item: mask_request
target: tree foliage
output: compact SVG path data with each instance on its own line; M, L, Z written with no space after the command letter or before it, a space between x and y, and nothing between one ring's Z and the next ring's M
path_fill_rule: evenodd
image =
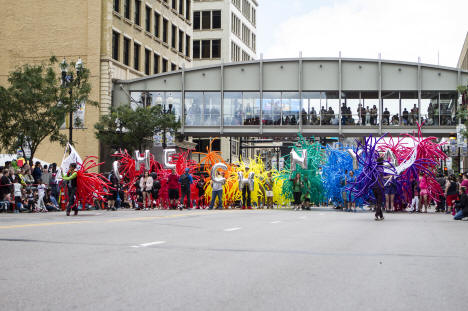
M150 106L149 107L139 106L134 109L128 104L116 107L112 107L110 113L102 116L99 122L95 124L96 136L100 141L116 150L120 148L126 149L130 152L137 150L142 150L151 146L153 142L153 136L160 131L174 132L180 127L180 123L176 119L174 114L170 113L164 113L160 105Z
M26 64L10 72L8 79L9 84L7 88L0 86L0 141L3 149L14 154L18 149L22 150L23 156L26 157L25 148L30 150L32 159L40 144L48 137L51 142L58 142L64 146L67 141L67 137L59 131L67 114L78 110L80 102L97 104L89 100L89 94L92 88L88 82L89 70L84 68L80 73L80 80L63 87L56 73L57 69L56 65L57 59L52 56L48 64L31 65ZM75 91L74 97L69 95Z

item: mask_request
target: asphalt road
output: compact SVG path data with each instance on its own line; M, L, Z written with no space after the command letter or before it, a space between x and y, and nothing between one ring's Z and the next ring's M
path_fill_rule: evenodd
M468 221L453 221L448 215L432 214L387 214L384 222L376 222L370 213L348 213L322 209L308 212L286 210L222 211L99 211L85 212L76 217L65 217L63 213L35 214L0 214L0 310L361 310L468 310Z

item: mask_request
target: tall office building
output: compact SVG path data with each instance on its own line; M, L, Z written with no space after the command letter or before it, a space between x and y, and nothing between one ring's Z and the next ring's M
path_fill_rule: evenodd
M257 0L194 0L193 5L193 58L195 66L199 66L222 62L233 62L246 61L257 58L256 35L257 10L258 6Z
M468 70L468 33L467 33L460 55L458 62L458 66L457 67L464 70Z
M2 18L0 22L1 35L0 46L0 85L6 85L8 73L16 67L26 63L36 63L47 61L52 54L60 59L66 58L68 62L81 58L84 64L91 72L90 80L92 87L91 99L99 103L99 107L84 107L84 118L82 127L73 131L73 139L81 156L99 155L100 147L94 133L94 124L99 120L99 116L108 112L111 103L112 79L131 79L154 74L176 70L183 66L192 67L192 0L83 0L77 1L69 0L61 1L43 0L41 1L2 1ZM45 140L36 153L36 157L48 161L61 162L64 149L58 143L52 144ZM69 133L64 128L64 134Z

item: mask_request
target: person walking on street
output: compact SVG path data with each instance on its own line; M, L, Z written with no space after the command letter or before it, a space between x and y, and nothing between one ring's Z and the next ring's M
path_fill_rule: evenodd
M212 180L211 182L212 190L212 197L209 209L213 209L215 202L216 198L218 198L218 205L217 209L222 209L223 207L222 203L223 191L223 186L225 182L224 180L222 181L216 181ZM221 177L221 172L217 170L216 175L217 177Z
M78 215L78 208L75 204L75 196L77 189L77 172L75 171L77 166L76 163L71 163L69 167L69 169L66 176L62 175L62 179L66 181L67 181L68 191L68 203L66 211L66 215L70 217L70 212L73 206L74 214L75 216Z
M179 183L178 181L179 179L175 172L175 169L172 169L171 173L168 178L168 191L170 208L172 209L176 209L177 207L177 203L176 203L179 197Z
M292 180L291 178L293 194L294 201L293 206L294 204L294 210L300 210L301 208L301 202L302 188L302 184L300 176L299 172L298 174L297 172L295 176Z
M372 188L376 202L375 205L375 220L382 220L384 219L383 212L383 207L385 203L384 189L383 176L379 175L378 179L375 183ZM377 160L377 165L382 168L383 166L383 159L384 158L380 157ZM378 170L383 172L383 168L382 170Z
M150 202L150 206L152 206L151 194L153 185L153 178L150 176L148 171L144 171L144 176L141 177L140 182L140 188L142 192L143 202L143 206L144 210L148 210L147 203L148 199Z
M204 210L206 206L205 205L205 180L203 175L201 175L198 182L197 182L196 186L198 190L198 196L197 205L197 209L200 209L201 206Z
M191 208L191 191L190 187L193 182L193 178L191 174L189 172L189 168L186 168L184 173L180 176L179 180L181 187L181 198L180 203L183 208L185 197L187 201L186 208L189 209Z

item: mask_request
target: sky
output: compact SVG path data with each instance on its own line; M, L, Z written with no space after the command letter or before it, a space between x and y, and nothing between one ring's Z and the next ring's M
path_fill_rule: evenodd
M275 58L298 57L300 50L304 57L337 57L341 51L342 57L361 58L377 58L380 52L383 59L418 62L418 56L425 63L456 67L468 28L468 0L301 0L259 0L257 31L258 57L262 52L265 59Z

